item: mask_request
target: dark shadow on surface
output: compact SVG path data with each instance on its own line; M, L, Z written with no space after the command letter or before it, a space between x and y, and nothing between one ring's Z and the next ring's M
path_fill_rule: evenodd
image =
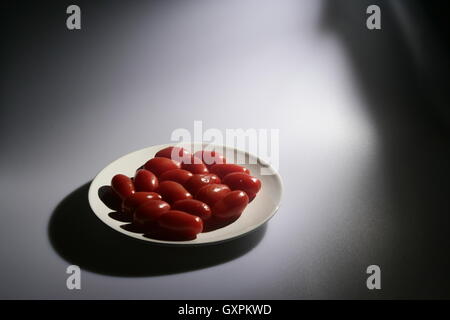
M151 276L178 273L199 269L223 263L239 257L253 249L262 239L266 230L266 225L247 235L237 239L219 244L190 247L177 247L156 245L128 237L112 229L99 220L91 210L88 201L89 182L74 191L61 201L54 211L49 222L48 233L51 244L58 254L70 263L77 265L84 269L101 274L132 277L137 276Z
M343 45L355 78L355 82L368 107L366 111L374 125L379 145L377 152L386 189L389 211L379 213L394 224L390 245L376 263L382 263L383 277L382 298L450 298L450 257L448 253L450 246L449 184L450 176L450 141L448 131L449 122L443 109L436 101L446 101L446 109L450 100L450 90L440 92L446 95L437 100L433 99L434 91L427 91L432 87L444 85L448 86L448 68L448 54L441 45L444 40L439 32L433 30L432 23L425 28L424 20L412 20L421 33L408 38L404 31L413 30L410 25L403 25L399 15L409 13L396 11L391 5L394 1L369 1L325 0L322 26L324 31L337 37ZM367 7L372 4L380 5L382 15L382 30L370 31L365 27ZM407 6L403 9L422 12L418 2L399 1ZM356 293L359 298L369 295L368 290L361 285L361 291ZM422 59L414 53L414 48L424 48ZM430 1L426 5L436 5L437 12L443 2ZM425 46L422 39L434 39ZM381 235L386 230L380 230Z

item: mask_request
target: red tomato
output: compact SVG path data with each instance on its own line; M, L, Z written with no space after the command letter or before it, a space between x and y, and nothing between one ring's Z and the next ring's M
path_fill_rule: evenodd
M208 184L200 189L196 195L196 199L201 201L205 203L211 207L213 207L216 202L221 199L227 194L231 191L228 186L221 184Z
M157 221L157 227L151 232L159 238L166 240L182 241L185 240L192 240L196 238L198 233L201 233L203 229L203 224L202 220L198 217L187 213L182 211L170 210L159 217Z
M194 174L192 178L191 177L185 185L185 186L189 192L195 196L200 188L201 188L206 185L211 184L220 184L221 182L220 178L217 175L213 174Z
M201 160L202 159L193 156L187 161L182 163L182 168L189 171L194 174L205 174L209 172L207 167L206 166Z
M249 198L249 202L253 201L256 196L256 194L247 193L247 194Z
M151 192L155 191L158 187L159 183L157 178L151 171L144 169L140 169L135 173L134 182L135 187L136 191L140 191Z
M175 203L172 207L173 210L177 210L186 212L193 215L200 217L202 220L206 220L210 218L211 214L211 210L209 206L206 204L198 200L192 199L184 199L186 200L182 200L175 202Z
M176 169L180 169L180 163L176 161L166 158L160 157L156 157L158 158L153 158L146 162L145 166L144 164L145 169L146 169L152 172L158 177L163 173L170 170Z
M180 184L176 182L172 181L162 181L158 189L158 193L160 193L163 199L164 200L170 203L173 203L179 200L190 199L192 199L192 195Z
M126 198L135 192L134 184L130 178L122 174L118 174L113 177L111 182L111 186L116 193L122 198L120 199L124 199Z
M245 173L239 172L234 172L224 176L223 183L229 186L231 190L241 190L247 193L251 201L255 197L257 192L261 189L261 181L258 179Z
M160 195L154 192L135 192L135 193L126 198L122 203L122 212L128 214L132 214L134 210L144 203L149 200L161 200L162 198Z
M162 200L148 200L136 209L134 213L133 220L135 224L142 226L152 226L157 220L160 216L164 214L170 210L170 205Z
M162 157L174 160L180 162L182 162L190 158L191 154L190 152L183 148L171 146L166 148L162 149L155 154L155 157Z
M247 205L249 201L249 199L246 193L239 190L234 191L230 192L221 199L214 204L213 208L213 212L214 218L222 219L226 220L236 218L240 216Z
M180 169L175 169L173 170L167 171L162 174L159 179L161 182L164 181L168 180L177 182L183 185L184 186L187 182L193 175L192 173L186 170Z
M234 172L241 172L245 173L250 174L250 171L246 168L242 166L235 164L215 164L217 165L213 165L210 169L210 172L215 174L219 176L222 180L227 174Z
M208 170L212 165L219 164L224 164L226 163L226 159L219 153L215 151L205 151L201 150L203 151L197 151L194 155L202 160L204 164L208 167Z

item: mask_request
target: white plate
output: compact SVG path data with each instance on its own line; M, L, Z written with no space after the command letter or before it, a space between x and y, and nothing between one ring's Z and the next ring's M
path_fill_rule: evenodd
M184 245L188 245L211 244L233 239L248 233L264 224L274 215L278 208L281 199L282 187L281 179L278 173L266 163L255 156L243 151L227 147L220 147L216 146L215 149L221 152L235 152L235 155L245 156L253 161L246 161L246 163L253 163L257 162L257 164L243 164L251 171L252 175L260 179L262 183L262 188L255 198L247 207L239 219L227 226L216 230L199 234L196 239L188 241L164 241L152 239L143 236L143 234L131 232L120 227L127 223L118 221L107 215L112 212L100 199L98 193L99 188L105 185L110 185L111 180L114 175L121 173L129 176L133 176L137 168L153 157L157 151L174 144L167 144L153 146L130 153L114 161L107 166L95 177L90 186L88 197L91 208L100 220L115 230L131 237L150 242L163 244ZM202 144L198 143L180 145L186 147L192 147L194 151L202 150ZM265 168L265 172L269 172L274 173L269 175L261 175L261 168Z

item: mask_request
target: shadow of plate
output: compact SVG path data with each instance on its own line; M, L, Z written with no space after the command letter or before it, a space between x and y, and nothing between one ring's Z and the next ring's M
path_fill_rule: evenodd
M57 253L69 263L77 265L86 270L101 274L130 277L147 276L153 276L185 272L220 264L237 258L253 249L262 239L266 231L265 225L242 237L226 242L213 245L186 247L163 246L146 242L128 237L115 231L100 221L91 210L88 201L89 182L80 187L71 193L58 204L50 219L48 227L48 234L51 244Z

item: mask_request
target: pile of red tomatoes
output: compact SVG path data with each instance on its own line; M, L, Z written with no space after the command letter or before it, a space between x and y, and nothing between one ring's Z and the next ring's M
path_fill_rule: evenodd
M226 226L239 218L249 202L253 200L261 188L261 181L251 175L248 169L240 165L227 163L225 158L216 151L199 151L192 154L183 148L175 147L168 147L157 152L154 158L150 159L136 171L133 178L119 173L112 178L109 197L101 197L107 206L118 211L119 218L131 222L133 231L143 233L148 237L161 240L182 241L195 239L199 233L209 231Z

